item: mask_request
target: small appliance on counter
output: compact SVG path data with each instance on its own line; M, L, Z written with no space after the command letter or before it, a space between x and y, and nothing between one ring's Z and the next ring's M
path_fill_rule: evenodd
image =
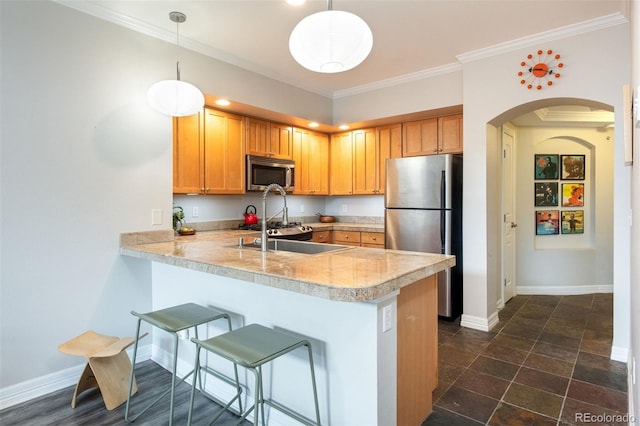
M256 207L253 205L248 205L244 213L244 224L247 225L257 224L259 220Z

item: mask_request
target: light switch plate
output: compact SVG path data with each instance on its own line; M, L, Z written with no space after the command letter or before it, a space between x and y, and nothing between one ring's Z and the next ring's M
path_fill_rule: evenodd
M162 223L162 210L160 209L152 209L151 214L152 218L151 219L151 224L154 225L161 225Z

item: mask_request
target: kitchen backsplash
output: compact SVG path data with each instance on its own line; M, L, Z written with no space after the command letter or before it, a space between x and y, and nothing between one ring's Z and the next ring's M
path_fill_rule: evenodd
M384 199L383 195L367 196L329 196L323 197L287 195L287 203L290 219L306 223L317 222L316 213L336 216L340 222L353 223L383 223L384 213ZM232 224L241 221L248 205L256 206L258 217L262 217L262 193L248 193L243 195L175 195L173 201L175 206L181 206L185 214L185 221L191 224L205 222L213 222L223 227L214 229L228 229L234 226L226 226L225 222ZM271 192L267 198L268 216L276 215L283 205L281 196ZM302 218L303 220L293 219Z

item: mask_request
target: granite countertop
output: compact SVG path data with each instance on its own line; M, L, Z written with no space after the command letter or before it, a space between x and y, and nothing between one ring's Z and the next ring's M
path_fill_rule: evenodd
M455 266L455 257L450 255L422 253L372 248L349 247L325 253L309 254L281 251L269 251L264 253L258 248L247 246L239 249L238 240L241 236L249 241L261 234L255 231L229 230L199 232L191 236L173 236L173 231L161 231L121 234L121 254L255 283L337 301L354 302L380 299L395 292L404 286L448 268Z

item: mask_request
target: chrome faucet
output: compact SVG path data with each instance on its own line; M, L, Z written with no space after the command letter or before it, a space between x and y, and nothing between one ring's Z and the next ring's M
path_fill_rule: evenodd
M272 183L266 187L263 193L262 204L263 215L262 216L261 239L261 251L266 253L267 249L267 222L276 215L281 212L279 211L274 215L270 218L267 218L267 195L271 189L277 189L283 197L284 201L284 206L282 210L283 215L282 220L282 225L287 227L288 223L288 210L286 200L286 192L283 187L276 183Z

